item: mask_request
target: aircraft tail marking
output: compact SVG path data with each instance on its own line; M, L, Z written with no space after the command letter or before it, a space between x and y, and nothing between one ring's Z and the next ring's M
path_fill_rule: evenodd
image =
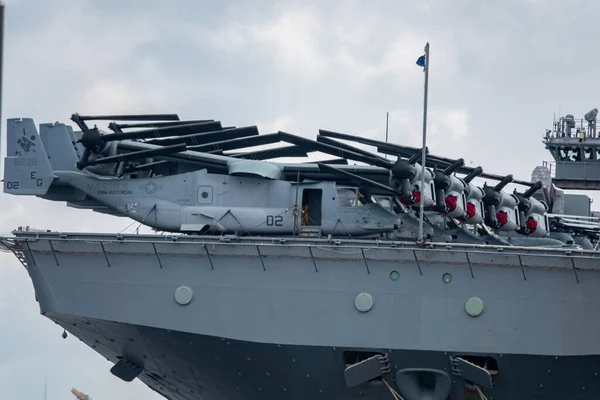
M4 192L17 195L45 195L54 179L54 175L46 152L33 120L29 118L15 118L7 120L7 156L4 161Z

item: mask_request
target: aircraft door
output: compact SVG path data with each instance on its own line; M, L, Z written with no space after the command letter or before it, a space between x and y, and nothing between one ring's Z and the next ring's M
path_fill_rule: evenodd
M301 226L321 226L322 222L322 189L304 189L302 195L302 213Z

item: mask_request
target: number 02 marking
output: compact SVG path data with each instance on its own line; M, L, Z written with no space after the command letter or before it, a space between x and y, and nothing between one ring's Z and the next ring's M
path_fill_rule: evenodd
M281 216L277 216L267 215L266 220L267 227L268 226L277 226L279 227L283 225L283 217Z

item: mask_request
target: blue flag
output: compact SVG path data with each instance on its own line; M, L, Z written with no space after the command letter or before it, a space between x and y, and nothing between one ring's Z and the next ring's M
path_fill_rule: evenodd
M426 63L426 59L424 54L423 56L420 56L416 62L417 65L423 67L425 72Z

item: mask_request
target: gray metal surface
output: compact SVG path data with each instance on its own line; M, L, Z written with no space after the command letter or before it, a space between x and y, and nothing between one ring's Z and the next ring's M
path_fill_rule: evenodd
M391 398L385 386L373 382L351 389L346 386L341 352L349 349L387 353L395 366L386 378L391 384L397 369L430 368L451 371L450 355L484 355L496 358L500 373L492 378L495 386L484 393L495 398L597 399L600 388L600 346L598 341L600 256L597 252L548 249L441 244L425 247L395 242L344 241L337 244L317 239L282 240L263 238L224 238L147 235L64 234L48 232L17 232L15 237L1 239L4 248L12 250L27 266L42 313L56 321L113 362L123 356L144 367L139 379L171 398L241 399L318 398L330 399ZM479 297L486 306L478 317L469 316L464 307L471 297ZM357 294L366 292L373 297L373 308L363 313L354 307ZM174 293L183 285L193 290L193 298L185 305L178 304ZM453 393L466 390L463 380L456 378ZM391 279L395 270L400 278Z
M71 316L45 314L51 318L112 362L117 362L123 356L140 359L144 366L144 371L140 377L143 382L169 399L178 400L204 399L209 400L321 399L326 400L353 399L372 399L391 400L392 396L381 382L374 382L354 388L347 388L344 377L343 353L351 349L336 347L302 346L244 342L226 338L206 336ZM598 375L599 356L569 357L506 355L495 355L499 362L499 374L493 377L494 388L483 390L488 399L503 399L596 400L600 391L600 379ZM454 370L450 357L458 353L403 350L400 344L393 349L379 349L388 353L391 359L392 372L384 377L392 386L397 371L408 368L432 368L444 370L457 382L462 383L461 370ZM459 392L465 399L477 399L475 390L463 389Z
M588 195L576 194L565 194L564 197L565 199L564 214L579 216L589 216L591 212L591 200Z

